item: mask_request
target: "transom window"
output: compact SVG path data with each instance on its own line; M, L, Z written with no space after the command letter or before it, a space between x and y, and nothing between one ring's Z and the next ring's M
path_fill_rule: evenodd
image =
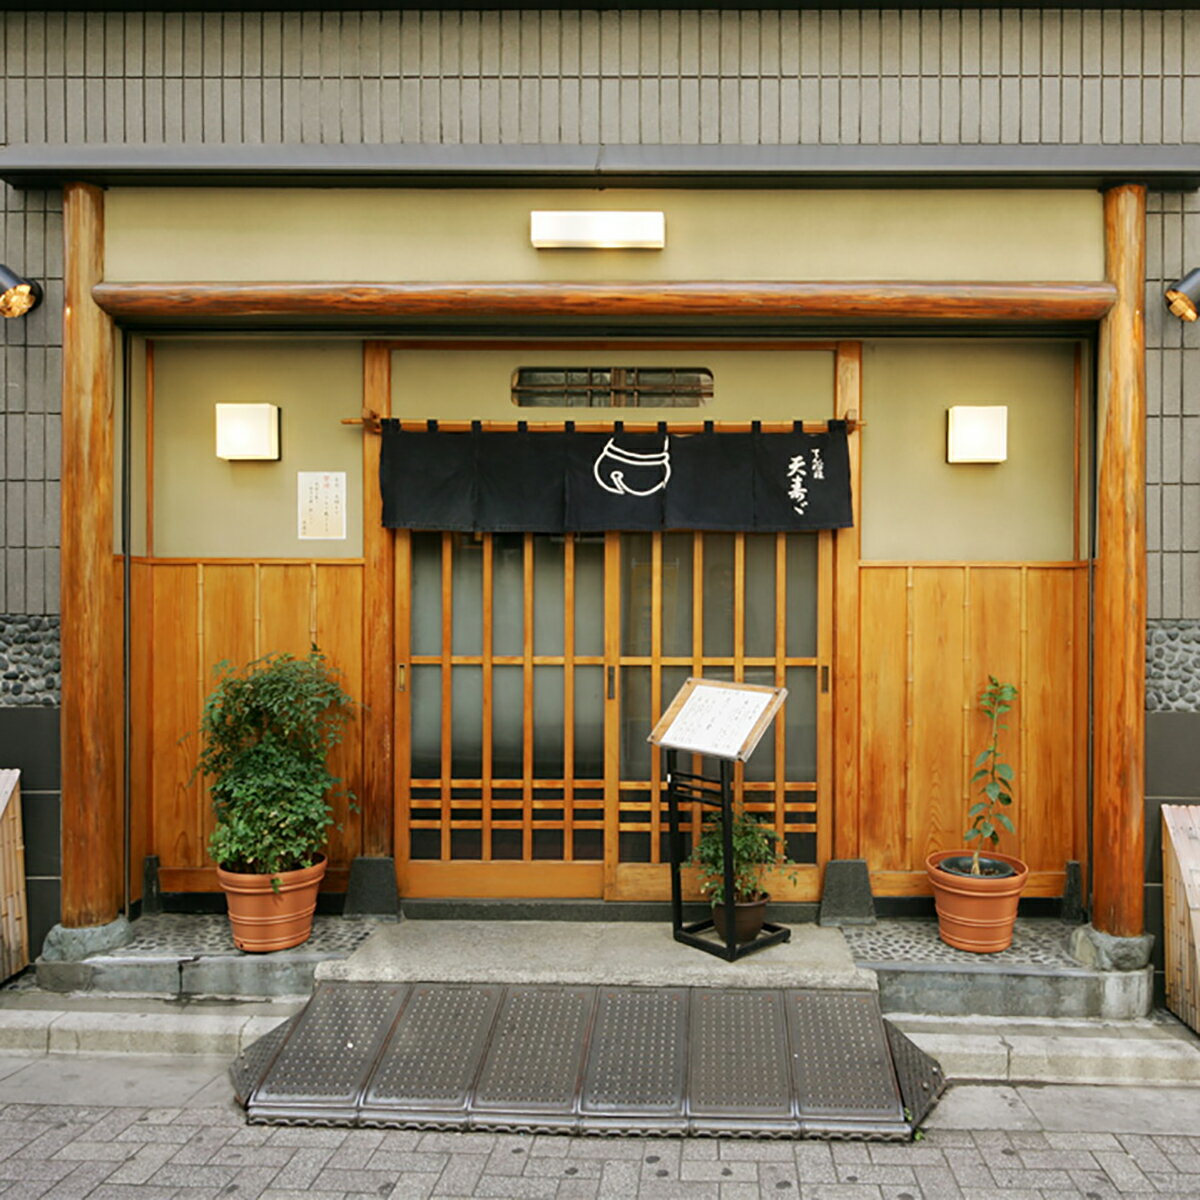
M699 407L713 397L713 378L710 369L694 367L576 367L520 367L513 373L512 400L519 407L642 408L676 408Z

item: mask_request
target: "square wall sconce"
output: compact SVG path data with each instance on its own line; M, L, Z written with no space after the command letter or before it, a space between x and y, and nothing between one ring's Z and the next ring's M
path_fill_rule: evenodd
M532 211L531 216L531 244L538 249L662 249L665 245L665 217L663 212L645 211Z
M278 406L266 403L254 404L235 404L219 403L215 405L216 415L216 457L231 461L275 461L280 459L280 410Z
M948 411L947 463L998 463L1007 460L1007 406L952 406Z

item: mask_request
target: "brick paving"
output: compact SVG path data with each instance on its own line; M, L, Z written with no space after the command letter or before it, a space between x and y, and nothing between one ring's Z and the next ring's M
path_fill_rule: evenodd
M0 1107L0 1197L27 1200L408 1200L467 1198L574 1200L749 1200L765 1196L806 1200L1104 1200L1172 1195L1200 1198L1200 1130L1196 1136L1019 1130L934 1129L913 1145L700 1139L571 1138L566 1136L324 1129L248 1126L233 1104L180 1108L10 1103Z

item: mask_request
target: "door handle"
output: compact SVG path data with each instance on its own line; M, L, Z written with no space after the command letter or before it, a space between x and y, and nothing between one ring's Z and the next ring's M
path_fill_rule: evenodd
M616 668L612 666L606 667L607 677L607 684L606 689L607 695L607 699L611 700L615 699Z

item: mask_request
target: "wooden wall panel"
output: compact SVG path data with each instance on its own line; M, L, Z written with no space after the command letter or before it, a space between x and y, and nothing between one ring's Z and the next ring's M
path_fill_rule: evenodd
M1023 746L1023 767L1014 801L1020 851L1032 870L1061 870L1066 859L1074 857L1075 729L1086 695L1076 697L1069 669L1073 662L1075 645L1075 583L1071 571L1028 569L1026 589L1028 624L1025 671L1018 710Z
M135 725L147 720L151 727L150 749L151 823L153 838L149 852L158 854L163 867L205 865L206 851L203 842L203 800L200 783L188 781L197 759L198 745L194 732L199 725L202 690L207 677L199 658L198 566L190 564L156 566L152 573L152 612L153 668L149 693L140 703L136 697L132 717Z
M135 694L135 747L140 725L151 731L145 752L147 851L159 855L165 890L217 890L206 848L213 821L208 798L198 782L188 784L198 753L197 729L203 700L213 683L213 666L224 659L238 665L279 650L303 656L314 640L344 676L343 686L361 701L363 682L361 622L362 572L361 563L151 562L138 563L135 579L135 614L139 588L152 594L144 628L135 630L135 643L153 648L134 664L134 679L144 679L144 695ZM335 820L343 827L330 837L330 886L344 887L349 860L361 852L362 821L342 800L335 808ZM364 742L361 721L354 721L331 766L356 791L361 787Z
M861 854L875 870L907 866L907 801L905 764L907 717L907 572L905 567L864 571L860 611L860 688L861 788L859 844Z
M152 841L152 725L148 715L153 711L152 694L155 651L153 636L153 574L143 562L132 562L130 570L131 594L130 679L129 683L132 717L130 736L131 855L130 888L131 900L136 901L142 897L142 864Z
M316 643L332 665L342 673L342 686L362 704L365 669L362 651L363 570L357 566L316 565L314 601ZM358 799L354 811L343 797L334 804L336 827L330 832L329 855L331 862L346 863L363 852L363 819L360 811L364 772L364 713L360 706L353 721L346 729L344 741L334 752L330 764L332 772L342 779Z
M975 757L987 742L988 722L978 711L978 699L990 673L1016 685L1021 693L1003 736L1003 755L1017 773L1013 817L1019 835L1003 837L1001 849L1026 857L1031 869L1029 895L1060 895L1065 861L1079 857L1085 840L1087 637L1087 568L1077 565L892 564L862 568L860 614L862 632L860 717L862 794L859 841L878 895L927 894L923 863L929 851L962 846Z
M920 864L929 853L960 838L964 828L964 699L963 694L965 638L964 617L966 573L956 567L912 571L912 678L910 702L913 747L907 756L908 772L909 865Z

